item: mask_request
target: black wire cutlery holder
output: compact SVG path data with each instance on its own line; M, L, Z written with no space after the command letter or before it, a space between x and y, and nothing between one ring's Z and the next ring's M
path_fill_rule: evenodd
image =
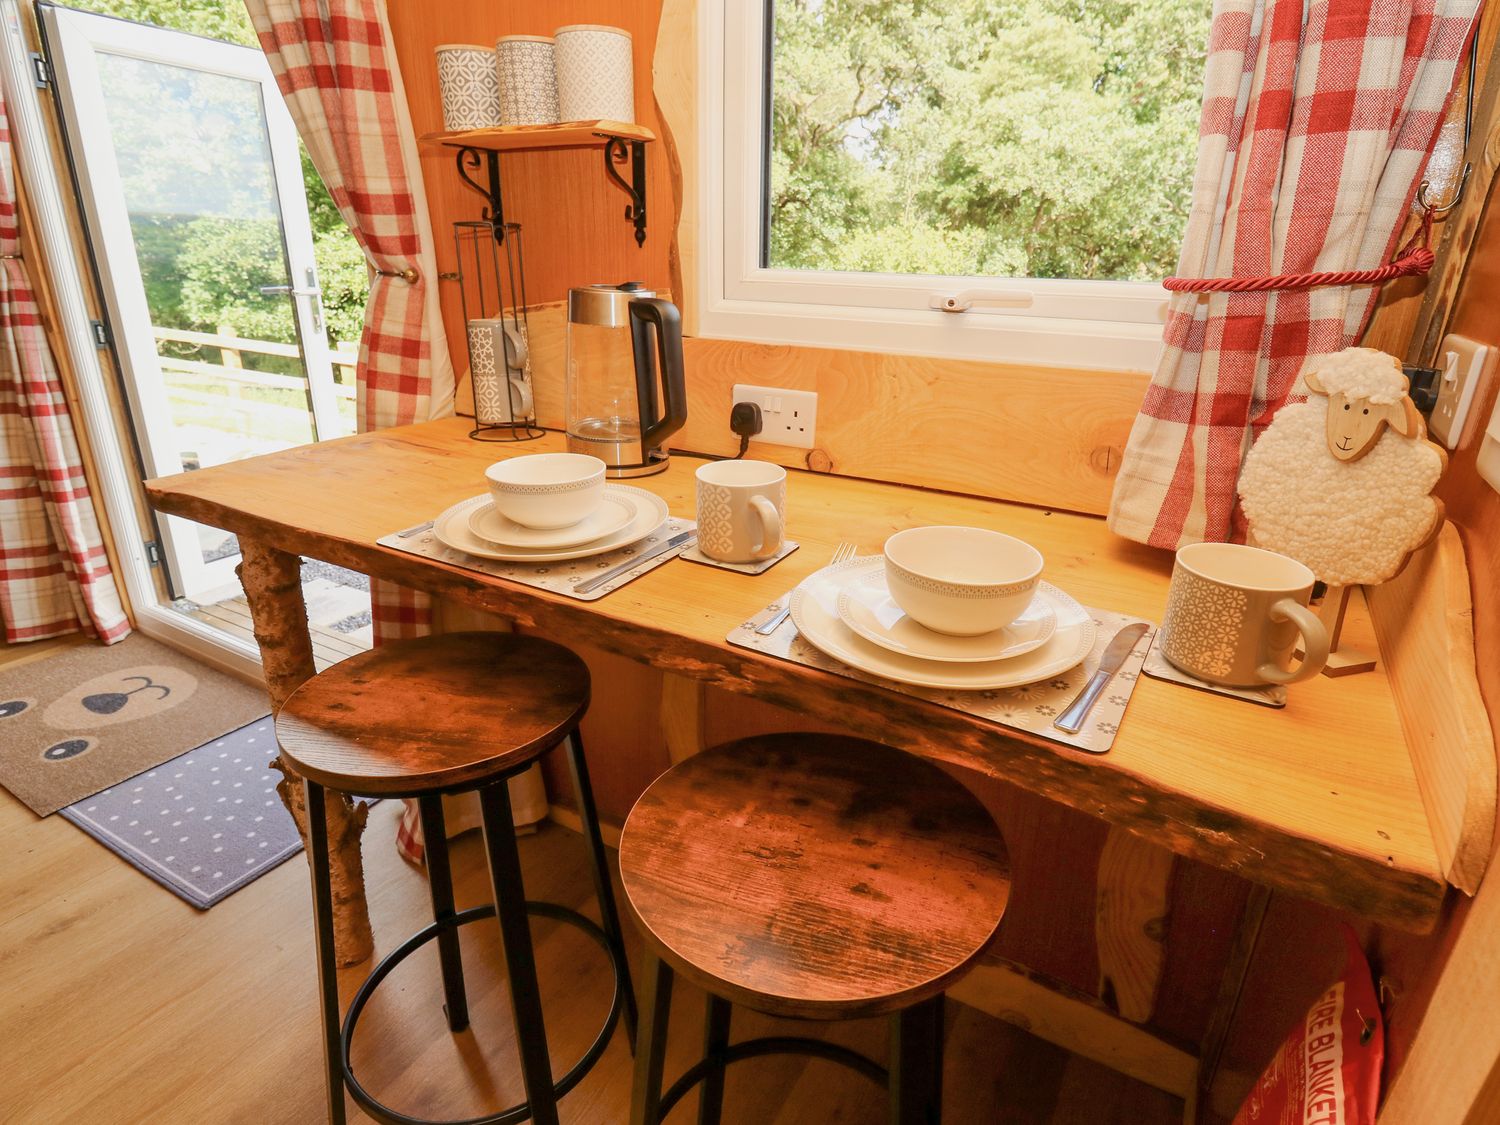
M530 338L521 225L488 218L453 222L459 287L475 412L475 426L469 437L484 441L528 441L542 437L544 431L537 426L531 375Z

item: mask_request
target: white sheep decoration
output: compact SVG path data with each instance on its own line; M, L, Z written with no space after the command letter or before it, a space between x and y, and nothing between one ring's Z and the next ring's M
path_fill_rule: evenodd
M1310 399L1283 407L1254 445L1244 463L1238 488L1252 543L1302 561L1322 581L1334 587L1382 583L1399 573L1411 555L1436 533L1443 519L1442 502L1430 495L1446 465L1446 452L1426 439L1425 423L1411 400L1400 362L1375 348L1352 347L1318 361L1302 374Z

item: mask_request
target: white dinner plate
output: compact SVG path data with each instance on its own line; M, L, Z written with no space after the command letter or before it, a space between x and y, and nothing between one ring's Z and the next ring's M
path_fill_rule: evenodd
M1056 630L1055 596L1062 593L1048 583L1039 583L1036 594L1021 616L1001 629L981 635L957 636L937 632L910 618L892 598L886 584L883 557L858 560L867 566L850 570L837 599L836 615L857 635L881 647L902 654L942 663L980 663L1014 658L1043 646Z
M489 544L504 548L517 547L529 549L561 549L585 544L612 534L629 524L637 514L639 506L634 497L619 491L617 486L606 486L600 505L591 515L574 524L552 529L537 529L520 524L502 515L492 502L480 505L469 512L467 526L471 532Z
M1083 661L1093 648L1098 627L1080 604L1060 590L1052 597L1057 627L1048 641L1035 650L1007 660L977 663L940 663L884 649L855 634L838 616L837 603L853 568L856 575L869 560L857 559L823 568L806 579L791 595L790 614L801 635L824 653L860 671L909 685L958 690L996 690L1021 686L1065 672Z
M666 502L646 490L624 485L610 485L610 489L629 496L637 502L637 515L631 522L616 532L595 541L566 549L540 550L497 546L483 541L468 528L468 516L476 508L491 501L488 493L473 497L449 508L434 520L433 532L437 539L446 546L477 557L501 561L536 563L561 561L601 554L635 542L655 532L670 517Z

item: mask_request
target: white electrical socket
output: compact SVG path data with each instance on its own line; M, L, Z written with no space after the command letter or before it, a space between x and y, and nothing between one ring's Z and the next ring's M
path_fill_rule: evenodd
M1443 338L1439 353L1438 398L1428 420L1428 432L1432 439L1452 450L1458 447L1469 411L1489 358L1490 348L1462 336L1450 335Z
M762 414L762 432L752 440L773 444L810 449L814 447L818 395L813 392L740 384L734 384L732 402L753 402L760 406Z

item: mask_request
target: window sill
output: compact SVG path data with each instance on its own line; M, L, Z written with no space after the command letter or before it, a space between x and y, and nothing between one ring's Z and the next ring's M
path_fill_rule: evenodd
M956 314L932 310L876 310L860 307L721 299L705 303L698 318L698 335L704 337L987 362L1094 370L1153 372L1161 349L1162 325L1046 318L974 311Z

